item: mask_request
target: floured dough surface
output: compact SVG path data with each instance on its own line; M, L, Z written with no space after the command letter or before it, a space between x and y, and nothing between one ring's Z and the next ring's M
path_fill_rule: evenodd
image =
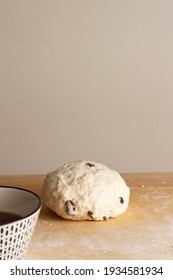
M77 161L68 163L60 167L53 172L47 174L43 186L43 199L49 208L63 218L73 220L106 220L112 217L115 217L125 212L128 206L130 193L129 189L125 182L118 172L110 169L103 164L90 161Z

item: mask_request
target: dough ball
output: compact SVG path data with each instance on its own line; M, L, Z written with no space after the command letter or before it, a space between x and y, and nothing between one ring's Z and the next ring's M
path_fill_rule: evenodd
M43 198L48 207L63 218L73 220L106 220L112 217L115 217L125 212L128 206L130 193L129 189L119 173L100 163L89 161L76 161L64 165L53 172L47 174L43 186Z

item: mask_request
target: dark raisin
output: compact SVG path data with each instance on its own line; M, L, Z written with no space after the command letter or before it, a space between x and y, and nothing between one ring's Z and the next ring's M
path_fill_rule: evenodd
M121 205L122 203L123 205L124 201L123 197L119 197Z
M73 201L69 200L68 199L65 203L65 209L67 214L70 215L74 215L75 213L75 205Z
M94 165L95 164L87 163L85 164L89 167L93 167Z
M92 211L88 211L88 216L93 219L94 213Z

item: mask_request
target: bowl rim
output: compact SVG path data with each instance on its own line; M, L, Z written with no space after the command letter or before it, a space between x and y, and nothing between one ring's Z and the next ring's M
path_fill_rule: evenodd
M31 216L37 212L37 211L41 209L43 201L42 200L39 195L32 191L27 189L15 186L8 186L0 185L0 189L2 188L9 189L13 189L24 191L29 193L36 197L38 201L38 206L31 212L30 213L30 214L23 216L20 218L12 222L8 222L2 225L0 225L0 228L6 226L10 224L13 224L17 222L21 221Z

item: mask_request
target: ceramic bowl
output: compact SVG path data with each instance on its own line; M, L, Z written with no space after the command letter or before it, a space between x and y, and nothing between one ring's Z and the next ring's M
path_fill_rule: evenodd
M17 260L24 259L33 233L37 222L41 207L42 203L40 197L36 194L28 190L16 187L8 186L0 186L0 260L14 259Z

